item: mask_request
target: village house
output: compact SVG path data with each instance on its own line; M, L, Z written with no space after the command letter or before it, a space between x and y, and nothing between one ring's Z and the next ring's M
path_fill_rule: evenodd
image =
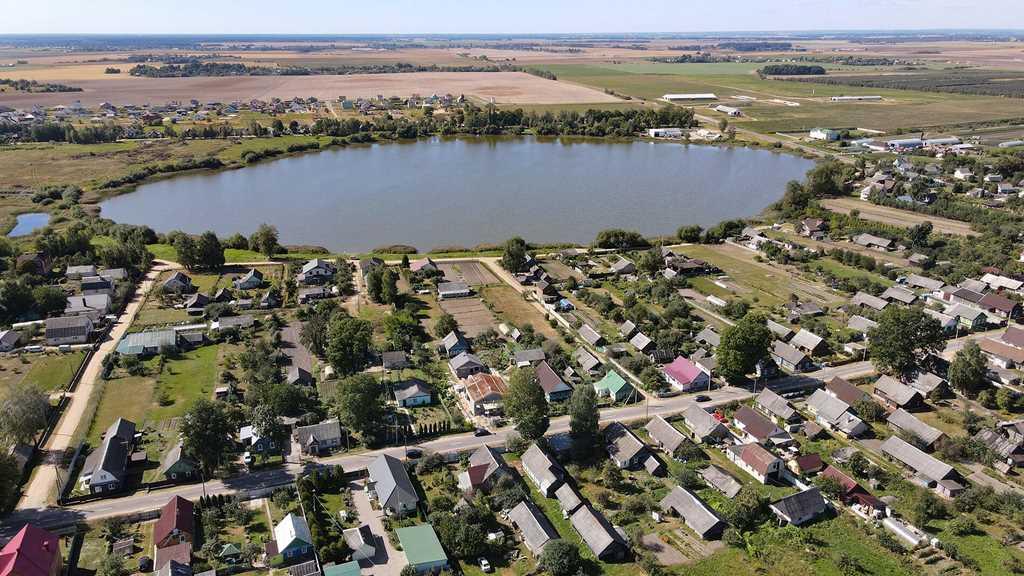
M336 265L326 260L316 258L306 262L302 267L296 278L297 283L303 285L318 285L326 283L332 280L337 271Z
M539 384L544 392L546 400L550 403L563 401L568 399L571 395L573 390L551 367L546 361L541 361L536 370L536 376Z
M136 423L118 417L106 430L99 446L86 458L79 481L88 488L91 495L118 491L124 488L129 458L134 449L136 441Z
M16 348L22 335L18 332L13 330L5 330L0 333L0 352L9 352Z
M82 278L80 285L81 293L84 295L104 294L109 295L113 293L114 287L112 281L100 276L91 276Z
M1021 308L1021 304L1002 295L994 292L990 292L985 294L977 305L984 310L1004 320L1012 320L1020 317Z
M605 427L604 434L607 450L610 458L620 469L636 469L642 466L650 473L657 476L664 472L664 465L648 451L646 445L630 430L619 422L614 422Z
M856 438L867 432L869 428L862 420L853 413L849 404L823 390L819 389L815 391L807 401L807 408L814 415L817 422L824 427L841 434L848 438Z
M826 383L824 391L830 395L841 400L851 406L855 406L858 402L870 399L869 395L841 377L835 377Z
M917 295L910 291L897 285L893 285L888 288L881 294L881 298L891 303L897 302L904 305L913 305L917 300Z
M90 265L75 265L66 267L65 276L68 280L80 280L85 277L89 277L96 276L96 269L94 265L88 264Z
M0 550L0 576L59 576L64 573L64 566L60 546L60 537L48 531L31 524L25 524Z
M794 332L790 327L767 318L766 323L768 328L772 333L776 339L785 342L790 340L794 336Z
M595 391L599 397L609 397L615 402L620 402L625 400L631 395L634 390L632 386L623 377L613 370L609 370L603 378L593 384Z
M732 499L738 494L742 487L742 484L726 471L719 467L713 464L701 469L698 473L707 485L721 493L727 498Z
M448 559L433 527L429 524L421 524L413 526L394 529L408 564L417 574L437 574L448 567L449 563Z
M192 279L183 273L176 271L169 276L161 285L162 291L167 294L179 294L190 293L193 289Z
M840 487L839 499L846 505L857 508L871 516L882 516L887 508L886 504L871 494L854 480L844 473L833 466L829 465L822 471L821 476L835 480Z
M88 342L93 331L93 322L88 316L64 316L66 317L50 318L45 321L45 341L52 346L57 346L69 344L84 344Z
M469 351L469 345L461 333L457 331L451 331L442 340L442 348L446 357L453 358L461 354Z
M255 269L249 269L249 272L242 276L233 280L230 284L237 290L254 290L259 287L263 286L263 273Z
M660 502L661 509L666 513L675 515L681 518L691 530L704 540L718 539L726 527L726 522L709 506L705 503L694 493L679 486L675 486Z
M705 327L699 332L695 338L696 342L713 349L718 347L720 344L720 335L716 331L709 327Z
M153 528L153 536L154 550L183 543L194 543L195 521L195 510L192 502L179 496L173 496L160 510L160 514Z
M460 379L464 379L476 374L487 372L489 369L478 357L468 352L463 352L449 361L449 366L453 374Z
M351 553L351 559L357 563L356 569L358 570L358 562L362 562L371 561L376 555L376 538L368 525L364 524L359 526L343 530L342 537Z
M525 499L508 512L508 519L519 533L524 544L534 557L539 557L545 546L550 542L561 537L545 516L531 500Z
M425 258L412 261L409 268L413 273L426 272L435 273L440 271L436 263L430 257L425 257Z
M459 488L463 493L474 493L479 490L488 493L502 476L509 474L509 470L501 454L493 448L486 446L481 446L470 455L467 465L467 469L459 474L457 480Z
M559 501L559 506L565 516L571 515L583 504L583 500L574 488L569 483L563 483L555 492L555 498Z
M802 236L818 240L824 239L827 232L827 224L824 220L815 218L809 218L801 221L798 225L798 233Z
M546 359L546 353L540 348L532 348L516 351L512 357L512 363L515 367L520 368L535 366Z
M266 435L255 425L245 425L240 428L238 435L239 443L250 452L261 454L267 454L278 451L279 447L276 439Z
M740 406L733 414L733 425L743 433L742 441L782 446L792 443L793 439L789 434L777 426L771 421L747 406Z
M715 418L704 409L695 404L688 404L682 413L684 424L691 434L693 440L699 443L710 444L719 442L727 438L730 434L726 426Z
M931 398L936 396L941 398L949 396L951 392L947 381L943 378L930 372L924 371L920 371L907 383L913 388L917 390L926 398Z
M794 373L799 373L808 371L814 369L814 364L808 356L796 348L787 343L776 340L773 344L770 354L772 359L780 367Z
M592 374L600 368L601 362L588 351L584 348L580 347L573 354L573 358L583 373Z
M725 450L727 457L743 470L763 484L768 484L772 479L776 478L783 468L783 461L757 443L730 445Z
M679 356L669 364L665 365L662 369L667 382L675 390L685 392L697 390L705 390L710 388L711 382L710 376L693 362L683 356Z
M161 353L177 350L177 333L173 330L153 330L128 334L118 343L117 352L122 355L141 356L151 356Z
M601 513L588 504L580 507L569 519L573 527L597 559L606 562L626 559L628 553L628 546L624 538L607 520Z
M164 456L161 462L158 472L165 480L172 482L180 482L194 480L198 475L199 470L197 462L183 453L183 444L179 440Z
M944 312L947 315L957 318L960 326L968 330L973 331L979 330L985 327L988 322L988 315L982 310L976 307L958 303L948 307Z
M922 394L915 389L902 383L887 375L882 375L875 383L873 389L874 395L880 399L885 405L892 409L900 408L909 411L920 411L927 407Z
M771 503L769 507L778 518L781 524L791 524L795 526L800 526L813 520L828 510L828 504L817 487L813 487L783 498Z
M653 443L659 447L662 451L670 457L674 458L677 450L680 446L687 442L685 435L673 426L661 416L657 415L646 424L645 428Z
M916 439L914 443L926 450L934 447L936 443L944 437L943 432L925 423L910 413L900 407L887 416L887 423L893 430L906 436L906 437Z
M105 315L109 314L111 307L111 300L109 294L93 294L89 295L80 295L70 296L66 298L65 316L84 316L89 318L95 323L100 323Z
M477 416L502 413L504 397L507 392L507 385L501 377L495 374L478 372L473 372L464 382L463 386L471 414Z
M851 238L851 241L855 244L879 251L889 251L894 249L894 242L891 240L866 233L862 233Z
M816 474L824 468L825 465L819 454L814 453L802 454L787 461L787 468L796 475L803 477Z
M276 553L282 556L286 564L293 563L297 560L313 554L314 548L308 525L304 517L289 512L274 528L274 535L276 547Z
M649 352L654 347L654 343L648 336L641 332L637 332L628 342L641 354Z
M342 445L342 431L339 421L335 418L311 425L303 426L296 426L293 431L293 438L306 455L322 455Z
M1024 349L1018 348L1004 343L1003 341L990 338L981 338L976 341L984 355L995 365L1005 369L1011 369L1017 366L1024 366Z
M384 454L379 456L371 462L367 469L369 480L366 485L366 489L372 498L377 501L386 514L393 516L401 517L416 510L419 502L419 498L402 461L389 455Z
M458 282L444 282L437 285L437 292L439 300L462 298L471 296L472 292L470 288L466 283Z
M299 304L306 304L320 300L331 298L335 295L332 289L326 286L312 286L314 287L304 288L299 290L297 296Z
M604 342L604 338L593 328L589 324L584 324L579 328L578 332L581 338L586 342L592 346L598 346Z
M824 339L813 333L805 329L801 328L790 340L788 344L802 351L811 356L822 354L826 352L827 344Z
M898 462L915 473L914 482L934 490L939 494L946 497L954 497L958 495L965 489L958 472L951 466L931 456L896 436L891 436L882 443L880 451L891 460Z
M559 464L534 442L522 455L521 462L526 475L540 492L546 497L551 498L556 490L561 486L565 478L565 472Z
M1003 433L1005 429L1011 427L998 427L994 429L988 428L980 430L973 436L974 440L979 441L989 449L999 460L993 463L993 467L1005 474L1009 473L1013 468L1024 467L1024 435Z
M773 420L778 425L783 427L788 431L793 432L803 420L800 415L787 400L768 388L764 388L754 400L754 407Z
M432 403L433 399L432 394L426 383L416 378L412 378L398 383L393 388L396 401L399 407L406 408L428 405Z
M878 311L883 310L889 303L888 301L883 299L861 291L859 291L851 298L850 303L852 306L865 307Z

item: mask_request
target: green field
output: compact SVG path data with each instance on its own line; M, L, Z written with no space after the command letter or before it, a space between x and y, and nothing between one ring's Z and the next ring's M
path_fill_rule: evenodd
M667 93L696 93L713 92L721 99L749 96L758 100L740 104L745 116L736 120L735 124L763 133L804 130L820 126L870 128L891 131L901 128L933 126L987 120L1017 118L1021 116L1020 104L1015 99L841 86L763 79L750 72L760 65L747 63L683 64L629 63L631 64L555 65L542 66L556 74L560 80L611 90L617 93L655 101ZM884 102L859 102L833 103L827 100L831 95L883 95ZM796 108L767 101L776 98L799 102ZM705 106L697 103L698 113Z
M45 392L55 392L64 388L68 383L84 359L85 352L71 352L73 353L27 355L20 357L4 357L0 362L0 394L10 386L24 383Z

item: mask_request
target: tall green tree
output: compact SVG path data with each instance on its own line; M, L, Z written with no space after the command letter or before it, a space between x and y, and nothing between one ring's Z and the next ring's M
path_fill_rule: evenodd
M940 353L944 346L944 336L939 322L916 307L888 306L878 318L878 326L869 332L868 350L875 366L880 372L901 376L910 375L928 355Z
M380 302L387 304L394 305L398 303L400 299L400 293L397 285L398 279L398 273L390 267L384 267L381 276L381 285Z
M556 539L549 542L542 551L538 564L552 576L574 576L580 572L582 562L578 548L574 543L560 539Z
M978 344L973 340L967 342L962 349L957 352L948 369L948 380L951 387L963 394L973 398L984 387L987 370L987 362Z
M224 265L225 261L224 249L215 233L211 231L207 231L202 234L196 244L196 257L198 265L208 270L217 271L221 269Z
M573 440L574 451L588 453L597 445L599 433L599 413L596 393L593 387L588 385L582 385L575 387L569 401L567 409L570 417L570 434Z
M208 475L224 462L231 445L227 440L235 432L223 403L201 398L196 401L184 414L179 425L179 433L182 439L184 452L196 458Z
M647 274L652 276L658 273L664 266L664 257L662 256L660 247L655 246L641 254L637 261L637 268Z
M378 429L384 415L384 406L381 396L383 392L381 384L371 375L364 373L360 373L344 379L338 385L333 402L333 408L341 423L364 436L373 436Z
M179 234L174 241L174 246L178 263L190 270L196 267L198 263L198 250L195 242L192 237L186 234Z
M394 350L410 350L415 343L419 341L422 331L419 322L410 311L402 310L389 315L383 321L385 336L390 347Z
M347 375L355 373L364 366L371 345L373 328L370 322L349 316L346 314L336 313L328 325L326 356L329 362L340 375Z
M277 229L273 226L265 223L260 225L250 238L249 243L250 249L257 250L267 258L271 258L278 251L279 245L279 238Z
M23 382L11 386L0 404L0 439L5 447L20 443L30 443L43 428L46 424L50 408L50 404L47 395L37 388Z
M434 335L439 338L443 338L449 333L458 329L458 325L453 315L444 312L438 319L434 328Z
M510 272L515 273L524 271L527 263L527 253L528 247L526 243L522 238L516 237L510 239L505 243L501 260L502 267Z
M532 441L541 438L548 428L548 406L546 398L537 378L536 371L532 368L518 368L511 374L509 387L504 400L505 412L514 423L518 432L527 440Z
M724 331L717 352L719 373L729 382L741 381L754 370L758 362L768 356L772 337L763 314L748 312L734 325Z

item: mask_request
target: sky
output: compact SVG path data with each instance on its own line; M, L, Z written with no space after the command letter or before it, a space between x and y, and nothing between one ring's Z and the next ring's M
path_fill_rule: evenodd
M1024 28L1024 0L553 0L273 0L8 0L0 0L0 34L32 33L251 34L346 34L683 32L806 30L896 30L950 28Z

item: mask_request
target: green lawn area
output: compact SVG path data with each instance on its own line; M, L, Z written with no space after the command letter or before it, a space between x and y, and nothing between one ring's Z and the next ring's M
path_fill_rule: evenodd
M839 278L847 279L864 278L873 282L887 286L894 285L893 281L879 274L862 269L849 266L828 257L823 257L815 260L809 265L813 268L819 266L824 270Z
M9 386L24 383L45 392L57 392L65 387L81 364L85 356L85 352L72 352L70 353L52 353L6 357L0 360L0 394Z

